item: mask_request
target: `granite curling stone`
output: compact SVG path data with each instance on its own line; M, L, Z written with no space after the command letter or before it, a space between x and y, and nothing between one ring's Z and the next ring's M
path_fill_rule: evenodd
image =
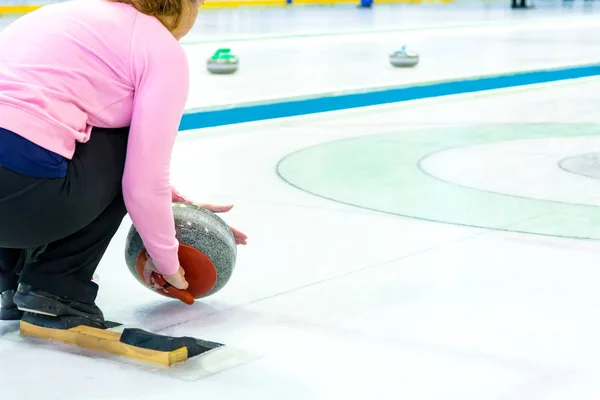
M207 62L207 68L210 73L215 74L231 74L235 73L238 69L239 65L239 59L235 56L230 53L230 49L218 49L214 54Z
M414 52L406 50L406 46L403 46L401 49L391 54L389 58L391 64L395 67L411 67L417 65L419 62L419 55Z
M234 236L227 224L215 214L199 206L181 203L173 203L173 208L176 232L176 237L180 244L178 253L181 267L185 270L185 277L189 284L187 292L197 299L207 297L220 291L228 282L234 270L237 256L237 250ZM143 277L143 271L146 261L149 257L139 234L133 225L126 238L125 257L128 268L137 281L146 287ZM164 296L173 298L172 295L159 289L148 288Z

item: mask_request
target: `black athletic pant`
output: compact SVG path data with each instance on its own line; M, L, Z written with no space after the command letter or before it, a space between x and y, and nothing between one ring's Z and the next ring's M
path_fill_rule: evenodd
M111 240L126 214L121 188L127 146L128 128L112 129L95 128L86 144L78 144L73 158L69 164L66 178L49 179L26 176L0 167L0 292L9 289L15 289L18 281L55 295L86 303L94 303L99 288L91 279Z

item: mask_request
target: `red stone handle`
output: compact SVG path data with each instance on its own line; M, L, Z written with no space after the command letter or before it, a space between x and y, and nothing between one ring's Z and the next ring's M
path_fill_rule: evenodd
M186 304L190 305L194 304L195 300L193 296L188 292L184 290L179 289L173 286L166 281L162 275L153 272L154 279L159 285L173 296Z

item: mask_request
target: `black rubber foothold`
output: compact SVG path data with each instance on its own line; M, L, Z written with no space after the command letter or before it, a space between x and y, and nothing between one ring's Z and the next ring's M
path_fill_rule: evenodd
M119 342L146 349L169 352L185 347L188 349L188 359L225 345L218 343L210 342L190 337L173 337L155 334L136 328L128 328L123 331Z

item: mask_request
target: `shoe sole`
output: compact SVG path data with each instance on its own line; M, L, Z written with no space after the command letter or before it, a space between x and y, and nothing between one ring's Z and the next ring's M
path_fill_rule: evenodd
M18 307L18 310L23 312L27 312L37 314L54 317L57 317L58 315L46 312L44 312L37 310L20 307Z
M87 326L99 329L107 329L121 325L119 324L109 322L99 323L92 321L88 318L76 316L61 316L57 317L44 315L39 313L26 312L22 318L21 321L44 328L65 330L81 326Z
M85 318L97 323L102 323L105 321L91 317L89 314L79 311L61 303L33 293L29 293L25 295L17 291L14 297L14 301L20 311L28 312L34 314L38 314L53 317L72 316Z

